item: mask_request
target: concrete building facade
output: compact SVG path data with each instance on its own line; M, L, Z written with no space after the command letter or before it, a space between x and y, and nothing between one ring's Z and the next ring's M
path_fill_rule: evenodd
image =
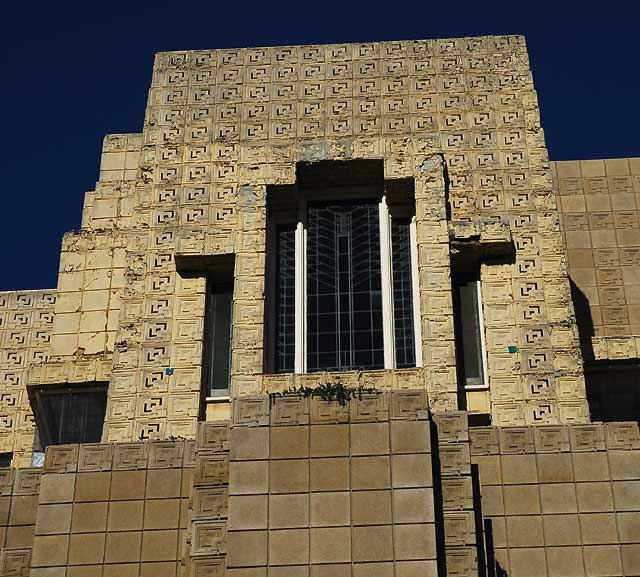
M57 289L0 293L0 451L3 462L0 503L0 575L41 577L405 577L457 575L562 577L640 575L640 460L638 359L640 354L640 158L549 162L523 36L436 40L158 53L142 133L110 135L104 139L99 182L85 197L81 229L63 236Z

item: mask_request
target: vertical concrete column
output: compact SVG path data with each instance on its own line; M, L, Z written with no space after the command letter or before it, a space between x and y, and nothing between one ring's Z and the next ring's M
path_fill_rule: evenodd
M457 410L457 385L453 312L450 271L449 242L447 223L447 211L445 195L444 162L440 155L429 155L417 164L415 175L416 221L422 328L423 360L430 404L434 411Z
M236 396L259 393L261 389L260 375L263 371L265 276L266 221L266 185L246 185L240 187L238 197L238 225L236 241L236 263L234 275L234 310L232 344L231 389L231 396Z
M478 563L472 481L467 412L438 413L433 416L440 467L440 479L444 528L444 551L446 558L446 575L451 576L476 575Z

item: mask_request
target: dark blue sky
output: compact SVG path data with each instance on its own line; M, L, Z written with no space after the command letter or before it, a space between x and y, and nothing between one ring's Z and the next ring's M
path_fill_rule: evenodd
M84 191L92 190L98 177L100 147L104 133L141 132L154 52L165 50L455 37L494 34L522 34L526 36L551 160L640 156L638 16L621 2L598 3L591 10L586 3L506 2L392 2L385 6L371 2L169 2L158 0L151 2L36 2L9 2L3 6L0 27L0 102L3 113L0 144L0 195L2 205L0 290L55 287L62 233L79 227Z

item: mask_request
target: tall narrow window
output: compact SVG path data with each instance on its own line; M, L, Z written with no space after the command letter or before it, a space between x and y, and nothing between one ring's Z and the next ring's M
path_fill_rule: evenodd
M232 310L233 302L233 283L219 283L210 279L207 284L206 306L205 321L206 325L204 346L205 352L206 395L210 397L229 395L231 352Z
M276 289L277 294L276 315L276 365L275 370L280 373L293 372L295 363L295 224L279 226L276 233L277 268Z
M452 278L455 320L457 357L461 383L467 386L475 386L486 385L485 378L484 356L482 326L479 275L477 271L468 269L458 270L453 269Z
M207 256L189 255L176 255L175 263L177 272L184 278L206 280L204 311L203 344L201 380L201 404L200 418L204 419L216 414L214 406L218 402L220 407L227 403L230 390L231 360L231 343L233 319L233 298L235 259L233 253ZM213 412L209 413L209 407Z
M345 204L324 204L310 203L307 216L308 236L307 265L307 371L332 370L378 369L384 367L384 353L382 311L378 204L374 202L358 202Z
M395 350L396 368L416 367L416 353L414 323L414 311L413 302L414 296L411 245L411 236L410 232L411 220L407 218L392 218L391 225L393 291Z

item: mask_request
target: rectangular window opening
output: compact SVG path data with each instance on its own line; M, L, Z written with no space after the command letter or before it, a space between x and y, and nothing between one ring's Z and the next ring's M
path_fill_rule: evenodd
M485 377L485 361L482 314L482 307L480 295L480 287L479 266L475 263L454 261L452 268L452 279L456 348L456 353L459 377L459 381L463 387L477 387L487 385Z
M277 373L392 369L422 366L418 280L414 184L412 179L385 180L382 160L370 161L326 161L296 164L296 185L275 185L267 188L267 242L264 364L266 372Z
M307 368L308 372L321 371L368 370L384 368L384 349L383 336L379 220L378 201L356 201L335 203L309 202L307 216L307 332Z
M294 372L295 362L295 238L295 224L279 225L276 232L276 244L277 274L275 290L277 297L275 316L275 349L276 373L289 373Z
M80 443L96 443L101 441L102 432L107 402L107 385L101 385L93 387L41 387L31 391L32 403L34 411L38 437L42 450L51 445L56 445Z
M393 308L396 368L407 368L416 366L416 352L414 306L414 295L410 229L411 223L411 218L397 218L391 217L391 230L393 301Z
M184 278L195 278L206 279L204 310L204 333L202 339L201 403L200 410L200 420L207 419L207 399L225 401L230 392L231 362L231 346L233 322L233 301L235 258L233 254L200 256L194 255L176 255L176 271Z
M204 361L203 372L205 376L204 388L206 397L224 397L229 395L231 367L231 343L233 300L233 283L210 278L207 283L205 314Z

